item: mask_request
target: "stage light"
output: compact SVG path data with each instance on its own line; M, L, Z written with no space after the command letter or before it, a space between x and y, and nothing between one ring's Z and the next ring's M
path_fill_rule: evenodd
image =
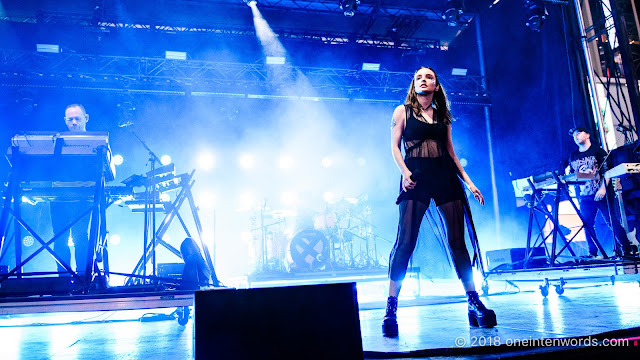
M328 191L323 193L323 197L324 201L331 204L336 202L336 195L332 192Z
M210 246L211 246L213 242L212 243L213 238L208 231L202 231L200 235L200 239L206 244Z
M323 167L327 168L331 167L333 163L331 159L328 157L324 157L321 161Z
M524 4L526 11L526 19L527 17L526 26L535 32L539 32L544 22L548 16L548 12L547 11L543 0L525 0Z
M365 71L379 71L380 69L380 64L378 63L363 63L362 66L362 70Z
M215 165L215 160L214 155L208 152L204 152L199 155L198 160L198 165L201 170L208 171L212 169Z
M166 59L179 60L186 60L187 58L187 54L186 52L170 51L165 51L165 57Z
M37 202L28 198L24 196L22 196L22 202L25 203L29 203L31 205L36 205L37 203Z
M119 235L115 234L109 237L109 242L113 245L119 245L121 241L121 237Z
M216 197L214 193L207 191L200 193L199 199L198 203L201 207L209 209L213 209L215 205L216 199Z
M467 69L461 68L453 68L451 72L451 75L458 76L466 76L467 74Z
M468 162L466 158L461 158L460 161L460 163L462 167L466 167L468 164Z
M239 166L244 169L251 169L254 167L255 163L255 159L252 155L248 154L243 154L239 159Z
M162 202L170 202L171 200L171 198L169 194L167 193L162 193L161 195L160 193L159 200Z
M23 246L28 247L32 246L33 245L35 241L34 237L27 235L22 240L22 242Z
M447 26L457 26L460 20L460 16L463 12L463 4L462 0L448 0L446 5L444 14L442 16L443 19L447 21Z
M122 164L123 162L123 157L120 155L116 155L113 157L113 161L114 165L118 166Z
M251 231L246 230L241 233L241 238L245 243L249 243L252 242L253 238Z
M393 27L388 31L388 35L391 39L396 47L401 45L402 44L402 40L401 36L398 31L399 30L397 27Z
M251 192L246 191L248 192L244 192L239 195L239 209L242 210L248 210L253 207L254 204L256 203L254 194Z
M344 16L349 17L350 17L354 16L358 6L360 4L360 0L341 0L339 1L340 7L343 11Z
M52 53L59 53L60 49L59 45L47 44L36 44L36 46L37 52Z
M273 65L281 65L285 64L285 57L279 56L267 56L266 59L266 64Z
M298 194L294 192L283 192L281 195L280 200L283 205L288 206L293 205L297 202L298 198Z
M166 165L170 164L172 159L171 158L169 155L163 155L160 159L162 165Z
M278 162L280 170L281 169L291 169L293 166L294 165L294 161L292 157L288 155L281 155Z
M250 7L252 7L257 5L257 0L242 0Z

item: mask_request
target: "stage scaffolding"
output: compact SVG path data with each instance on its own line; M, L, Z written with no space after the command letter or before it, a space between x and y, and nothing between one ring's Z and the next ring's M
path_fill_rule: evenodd
M55 87L136 93L149 93L203 96L278 97L302 98L345 101L356 100L382 101L387 100L396 102L405 95L413 73L384 71L368 71L348 69L321 68L239 63L225 63L204 61L78 54L29 52L0 49L0 86L21 87ZM454 102L484 105L490 105L490 96L483 76L443 76L440 80ZM314 91L307 94L301 94L298 86L293 93L290 85L302 82Z
M448 27L444 8L435 9L418 5L410 6L401 1L396 4L384 4L376 2L372 4L361 3L357 8L357 29L332 26L326 26L321 29L312 29L308 27L272 27L279 38L312 41L335 45L353 43L366 46L402 49L446 49L448 44L433 36L429 31L425 32L423 26L428 23L441 25L450 30L448 36L455 37L458 30L469 26L477 13L465 11L459 14L456 27ZM184 20L170 19L151 19L138 16L126 16L116 15L117 11L105 8L104 3L92 12L47 11L41 10L34 14L17 16L16 15L0 17L0 20L5 20L24 23L74 25L93 29L96 33L122 29L144 30L162 33L198 33L227 36L256 36L254 27L231 22L216 23L209 19ZM258 2L260 11L280 17L284 13L294 16L317 16L330 17L334 19L343 17L339 2L335 0L267 0ZM222 13L241 14L247 10L246 2L240 0L216 0L206 5Z

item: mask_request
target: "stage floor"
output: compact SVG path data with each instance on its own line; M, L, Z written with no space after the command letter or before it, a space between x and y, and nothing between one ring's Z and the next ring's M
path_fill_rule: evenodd
M640 327L640 288L638 282L618 282L614 285L608 284L582 285L578 287L567 286L563 296L553 292L545 299L535 289L499 294L483 297L485 304L497 312L498 326L492 329L469 328L466 314L466 303L461 296L425 296L419 299L403 301L398 312L400 332L399 338L385 338L381 336L382 302L360 304L361 332L365 358L395 358L404 357L400 353L415 352L416 356L470 357L467 348L508 343L514 341L547 338L564 338L594 335L616 330ZM0 316L0 351L2 359L155 359L188 359L193 357L193 319L184 327L168 316L175 308L160 309L27 314Z

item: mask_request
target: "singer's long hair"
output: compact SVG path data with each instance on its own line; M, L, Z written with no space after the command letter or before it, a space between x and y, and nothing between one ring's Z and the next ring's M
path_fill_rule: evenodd
M417 72L423 69L431 70L434 74L436 79L436 86L439 86L439 89L435 91L432 102L432 106L436 114L436 120L450 126L453 119L453 117L450 111L450 104L447 98L445 90L439 81L438 75L432 68L423 66L416 70L414 74L414 78L412 80L404 103L411 106L416 115L421 113L421 106L418 100L418 95L415 89L415 76Z

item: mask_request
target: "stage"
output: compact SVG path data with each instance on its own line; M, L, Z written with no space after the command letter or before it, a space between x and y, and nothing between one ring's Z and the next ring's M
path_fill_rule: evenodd
M581 351L598 351L613 339L628 339L628 346L615 349L627 351L637 346L640 339L640 289L637 282L615 282L617 284L567 285L564 295L552 293L545 299L536 288L516 288L509 286L501 292L482 298L486 305L496 311L499 325L492 329L470 328L467 321L466 304L462 296L429 294L413 299L401 300L398 315L400 334L398 338L385 338L381 336L382 301L360 303L360 324L365 358L418 358L432 356L455 358L464 357L507 356L540 354L545 352L581 348L563 346L549 339L563 339L569 344L599 344L598 348L588 349L582 346ZM193 359L194 323L193 318L184 326L179 324L173 311L185 301L179 297L149 295L150 302L144 306L141 301L142 294L136 294L137 300L128 303L128 308L162 306L158 308L113 311L114 306L104 308L109 311L95 311L96 307L84 307L85 311L6 315L0 316L0 342L4 359L169 359ZM548 339L546 343L539 343L540 339Z

